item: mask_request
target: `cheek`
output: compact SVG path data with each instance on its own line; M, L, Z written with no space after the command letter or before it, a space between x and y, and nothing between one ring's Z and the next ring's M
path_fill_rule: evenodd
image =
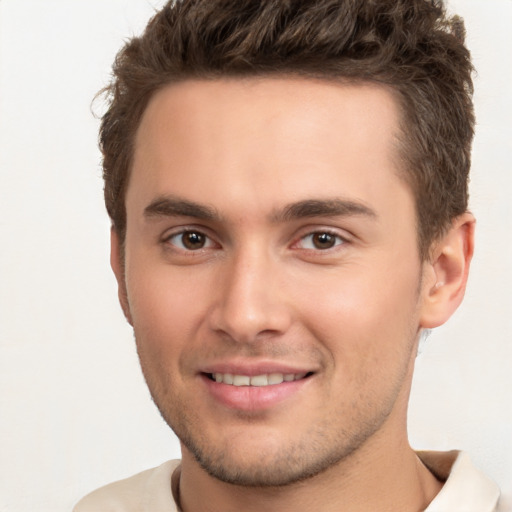
M343 367L343 374L353 376L367 368L378 373L394 368L403 363L402 358L408 354L414 341L417 328L419 269L415 268L396 267L394 272L375 266L341 269L327 279L319 279L309 284L307 293L301 307L302 311L309 311L303 318L308 318L308 329L313 332L316 338L324 342L333 359L335 365Z
M151 271L148 264L143 272L127 272L127 288L130 306L136 337L146 355L156 360L177 360L169 355L177 355L184 346L190 346L201 323L206 305L204 300L205 294L204 279L200 287L200 276L192 276L185 272L173 272L170 267L162 266L156 270Z

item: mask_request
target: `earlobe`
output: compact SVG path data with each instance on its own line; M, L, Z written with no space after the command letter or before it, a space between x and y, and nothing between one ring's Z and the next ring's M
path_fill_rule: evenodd
M424 279L422 312L419 325L424 328L433 328L444 324L456 310L462 301L465 292L468 276L470 263L473 255L475 220L471 213L465 213L454 220L450 229L441 239L434 244L431 261L425 264L427 268L425 273L429 278Z
M118 298L125 317L130 324L133 325L130 311L125 279L124 263L122 243L117 232L113 226L111 229L111 244L110 263L118 284Z

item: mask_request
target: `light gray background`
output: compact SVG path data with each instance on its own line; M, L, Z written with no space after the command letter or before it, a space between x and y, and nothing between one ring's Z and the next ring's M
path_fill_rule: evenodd
M123 39L139 32L161 0L0 0L0 512L67 511L82 494L100 485L135 473L179 455L179 445L152 405L138 367L132 335L117 305L115 282L108 265L108 220L103 208L97 136L98 121L91 116L90 105L94 93L107 81L111 62ZM510 397L512 382L512 210L510 196L512 189L512 0L451 0L451 9L465 16L472 53L480 75L476 79L477 135L475 139L471 206L478 218L477 249L465 304L448 325L433 332L418 359L410 410L410 435L414 448L469 450L475 462L499 483L506 494L512 495L512 407Z

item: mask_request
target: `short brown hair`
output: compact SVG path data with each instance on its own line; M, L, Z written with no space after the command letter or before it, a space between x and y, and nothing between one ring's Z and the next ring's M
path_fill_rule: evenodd
M163 86L188 79L212 79L226 77L290 75L336 80L381 83L394 90L402 111L400 150L405 177L415 195L420 253L425 258L431 243L447 229L454 218L467 210L471 142L474 128L472 69L469 52L464 45L464 26L460 17L447 17L442 0L171 0L152 18L142 36L131 39L117 55L113 68L113 80L106 89L109 106L103 117L100 131L106 206L114 227L123 240L126 228L125 194L129 178L136 132L149 99Z

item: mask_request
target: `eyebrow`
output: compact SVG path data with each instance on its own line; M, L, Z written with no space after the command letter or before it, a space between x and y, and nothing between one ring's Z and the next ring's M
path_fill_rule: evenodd
M367 206L361 203L349 200L339 199L310 199L289 204L282 210L273 214L272 219L273 222L283 222L296 219L327 216L364 216L372 218L377 218L376 212Z
M336 199L311 199L300 201L286 205L283 209L271 214L270 219L273 223L279 223L304 218L328 216L364 216L372 218L377 218L376 212L364 204L355 201L335 198ZM144 217L148 218L169 217L191 217L203 220L219 221L223 218L214 207L172 196L161 196L152 201L144 210Z
M148 218L161 217L176 217L181 216L188 217L192 217L204 220L220 220L221 217L218 213L215 208L172 196L166 196L157 198L148 205L144 210L144 217Z

